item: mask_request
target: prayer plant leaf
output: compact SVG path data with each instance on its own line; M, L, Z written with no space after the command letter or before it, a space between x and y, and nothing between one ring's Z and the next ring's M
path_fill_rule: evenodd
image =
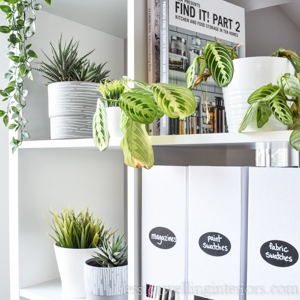
M147 132L144 124L141 124L132 120L124 115L122 123L122 129L123 137L121 141L121 147L123 151L125 164L132 167L136 168L143 167L149 170L154 164L154 155L151 143Z
M252 104L258 101L264 101L266 102L272 99L279 93L280 89L280 87L276 85L269 84L259 88L256 90L249 96L248 101L249 104Z
M259 102L255 102L249 106L247 111L242 121L238 131L240 133L248 126L251 121L255 120L255 118L257 114L257 110L259 106Z
M287 104L286 99L286 98L282 93L278 93L272 100L268 101L268 105L276 119L285 125L292 125L293 123L293 115L291 110Z

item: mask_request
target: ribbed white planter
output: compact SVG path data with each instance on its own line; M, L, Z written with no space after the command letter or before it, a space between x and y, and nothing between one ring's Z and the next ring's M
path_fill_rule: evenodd
M97 90L99 83L69 81L71 82L57 82L48 85L48 108L50 121L51 139L82 138L88 138L92 137L92 121L96 106L97 100L100 96L100 94Z
M230 133L238 132L241 123L249 106L247 100L251 93L262 86L271 83L276 84L279 77L280 76L286 73L294 73L294 70L291 64L286 58L270 57L250 57L248 58L240 58L233 61L234 65L234 75L232 80L228 87L223 88L223 93L228 129ZM282 130L286 130L287 126L283 125L278 121L272 115L267 123L261 128L257 128L256 122L251 122L243 132L261 131Z
M88 264L95 259L90 259L85 262L84 267L84 277L86 293L87 300L97 300L101 299L114 300L126 300L128 297L127 293L128 289L128 265L124 266L109 268L92 266Z
M97 249L98 248L80 249L75 249L65 248L59 247L54 244L54 248L58 267L60 275L62 286L62 293L67 296L77 298L82 298L86 297L85 289L84 284L84 265L85 261L92 257Z

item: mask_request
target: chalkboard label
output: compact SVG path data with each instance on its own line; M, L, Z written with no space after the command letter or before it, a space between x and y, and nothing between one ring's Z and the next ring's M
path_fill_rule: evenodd
M220 233L214 232L209 232L202 235L199 240L199 245L202 250L207 254L213 256L223 256L229 253L229 252L231 248L231 244L228 238Z
M151 230L149 234L149 238L152 244L157 247L161 249L169 249L175 246L175 245L177 241L175 234L170 230L168 228L160 227L156 227Z
M268 263L274 266L279 267L288 267L294 265L298 260L299 256L297 251L295 247L294 247L290 244L286 242L278 240L272 240L265 243L261 246L260 252L263 259Z

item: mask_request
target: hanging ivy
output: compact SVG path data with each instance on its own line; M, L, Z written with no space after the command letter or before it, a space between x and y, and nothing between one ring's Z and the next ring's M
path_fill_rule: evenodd
M43 6L34 0L0 0L0 9L6 15L7 25L0 26L0 32L8 36L8 42L6 55L9 60L9 70L3 75L8 81L7 85L4 89L0 90L0 94L3 98L2 101L7 101L7 107L6 111L0 109L0 115L4 124L8 129L13 130L18 133L17 137L13 137L11 141L12 153L21 145L24 138L31 137L26 130L27 119L23 115L23 110L26 105L26 97L28 92L24 87L24 80L26 77L33 81L31 64L37 55L28 41L36 32L36 11L41 10ZM51 5L51 0L44 0L47 4Z

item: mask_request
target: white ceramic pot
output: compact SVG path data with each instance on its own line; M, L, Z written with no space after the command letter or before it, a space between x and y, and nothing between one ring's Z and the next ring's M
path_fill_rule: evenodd
M279 77L280 76L286 73L294 73L294 70L291 64L286 58L270 57L250 57L248 58L240 58L233 61L234 67L234 75L232 80L228 87L223 88L223 93L228 129L230 133L238 132L241 123L249 106L247 100L251 93L262 86L271 83L276 84ZM251 122L243 132L259 131L286 130L287 126L282 124L278 121L272 115L267 123L261 128L257 128L256 122Z
M57 82L48 85L48 108L50 121L51 139L80 138L88 138L92 137L92 121L94 113L96 109L97 100L101 95L97 89L99 84L98 83L70 81L68 82Z
M121 124L121 111L120 107L108 107L106 108L107 116L108 129L109 131L110 137L122 137Z
M77 298L82 298L86 297L85 289L84 284L84 262L90 258L94 255L97 248L81 249L76 249L64 248L54 245L54 248L58 267L62 285L62 293L67 296Z
M86 293L87 300L97 300L101 299L112 300L126 300L128 297L127 293L128 289L128 266L123 266L110 268L93 266L89 264L95 259L90 259L85 262L84 267L84 277Z

